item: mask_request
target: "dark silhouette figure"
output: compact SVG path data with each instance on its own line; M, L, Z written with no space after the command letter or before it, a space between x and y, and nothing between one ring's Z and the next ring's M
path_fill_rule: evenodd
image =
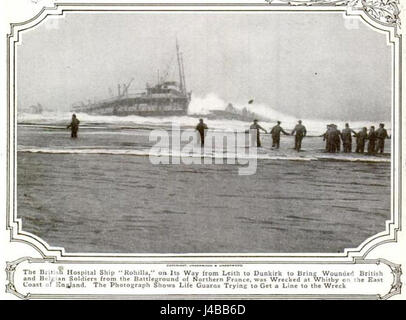
M327 151L331 153L335 153L335 152L339 151L339 147L341 142L340 139L340 132L335 124L331 124L330 123L329 128L326 133L327 139Z
M291 134L295 134L295 150L300 151L301 147L302 140L306 135L307 132L305 126L303 125L301 120L299 120L298 123L293 130Z
M258 120L256 119L255 119L253 124L250 126L250 130L256 130L257 143L257 147L261 147L260 134L259 130L263 130L266 134L268 132L258 124Z
M365 143L368 138L367 128L365 127L363 127L363 129L357 133L355 134L356 140L356 153L362 153L363 155L365 148Z
M281 132L286 135L288 135L290 134L285 131L284 131L282 127L280 126L281 122L279 121L277 121L277 125L276 125L272 128L270 132L272 136L272 147L276 147L278 150L280 146L280 138Z
M196 127L195 129L199 132L200 136L201 146L204 146L205 137L206 133L206 129L207 131L208 129L207 125L203 122L203 119L199 119L199 123Z
M327 125L327 127L326 132L319 136L322 137L323 137L323 142L324 140L326 144L325 145L325 151L328 152L329 150L329 142L328 135L329 137L329 132L331 129L331 125Z
M73 113L71 122L67 127L68 129L71 128L71 138L77 138L77 133L79 129L79 125L80 121L77 119L75 113L74 115Z
M376 137L375 127L373 126L371 126L368 135L368 154L370 155L375 154L375 147L377 136Z
M381 123L375 133L376 133L377 140L376 147L376 152L383 153L384 151L385 138L389 138L389 136L386 129L385 130L384 125L385 124Z
M333 124L334 134L334 138L335 148L337 152L340 152L341 148L341 133L339 129L338 130L337 125Z
M348 122L347 124L346 122L345 127L341 132L341 137L343 145L343 151L346 153L351 153L352 151L352 133L356 134L356 132L350 128Z

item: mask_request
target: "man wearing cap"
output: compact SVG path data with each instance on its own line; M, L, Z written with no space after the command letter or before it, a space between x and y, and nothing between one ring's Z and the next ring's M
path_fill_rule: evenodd
M291 134L295 134L295 150L300 151L301 147L301 143L303 138L305 137L307 132L305 126L303 125L301 120L299 120L298 123L293 130Z
M257 146L257 147L261 147L260 134L259 130L263 130L266 134L268 132L258 124L258 120L256 119L255 119L253 124L250 126L250 130L256 130Z
M290 135L286 131L285 132L281 126L280 127L281 121L277 121L277 125L276 125L271 129L272 141L272 147L278 149L279 149L280 145L280 136L281 132L286 135Z

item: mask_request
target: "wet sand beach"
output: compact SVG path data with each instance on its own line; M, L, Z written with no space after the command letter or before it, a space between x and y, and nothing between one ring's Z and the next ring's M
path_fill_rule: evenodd
M322 138L306 138L303 143L304 152L299 153L300 161L292 161L287 158L299 155L292 148L293 137L282 137L280 151L269 150L270 136L263 136L264 149L259 152L267 157L258 160L256 175L238 176L239 165L219 164L198 165L172 164L152 165L147 155L137 156L129 154L110 154L105 150L149 150L152 144L148 139L149 130L107 129L82 128L78 140L68 139L69 133L61 129L45 129L38 126L18 126L17 180L17 216L23 219L22 229L40 237L50 245L63 247L69 252L126 253L273 253L306 252L339 252L346 248L356 247L368 238L385 229L385 221L390 219L390 156L372 157L352 155L337 154L335 159L324 159ZM288 159L273 159L274 154Z

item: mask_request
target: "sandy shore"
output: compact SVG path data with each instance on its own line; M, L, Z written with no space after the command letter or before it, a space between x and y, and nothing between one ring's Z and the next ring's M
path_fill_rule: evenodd
M119 155L65 154L41 154L18 152L18 216L22 218L24 230L39 236L51 245L64 247L68 252L120 252L143 253L236 252L336 252L348 247L355 247L372 235L384 230L386 220L390 218L390 163L358 163L331 161L302 162L277 160L258 161L257 174L250 176L238 176L237 166L225 165L159 165L152 165L146 157Z

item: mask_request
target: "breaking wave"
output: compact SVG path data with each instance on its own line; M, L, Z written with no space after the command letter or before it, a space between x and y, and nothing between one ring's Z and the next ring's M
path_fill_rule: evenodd
M226 153L226 151L216 150L213 152L178 152L162 149L159 152L150 148L142 149L123 149L101 148L94 147L72 148L29 148L24 147L18 148L18 152L29 153L58 154L94 154L117 155L144 156L152 156L183 157L197 157L218 158L229 159L227 158L250 159L256 158L260 160L274 160L297 161L334 161L357 162L389 163L391 162L390 158L386 158L371 156L360 157L360 156L328 155L310 155L296 156L280 154L276 155L269 153L262 153L255 154L255 152L246 149L235 153Z
M124 117L114 116L89 115L85 113L76 113L81 122L82 127L99 127L104 126L108 128L146 128L169 127L174 123L183 127L192 127L196 125L199 117L209 114L210 110L224 110L230 102L236 109L241 110L245 107L250 111L264 118L269 119L269 121L261 121L261 125L267 130L273 126L277 120L282 121L282 127L288 130L293 129L296 124L298 119L292 115L288 115L274 109L267 105L254 102L252 104L229 101L225 101L214 94L209 94L205 96L199 96L193 95L189 106L188 115L182 116L156 117L145 117L133 115ZM52 125L58 125L63 126L69 123L72 112L47 112L40 114L18 113L17 120L19 124ZM359 130L363 127L377 126L379 122L384 122L390 134L390 121L383 121L371 123L370 121L359 121L353 122L349 121L337 120L301 119L307 128L310 135L321 135L325 130L326 124L333 123L337 124L339 128L343 128L346 121L349 122L351 127L355 130ZM216 119L209 119L205 121L211 129L219 129L246 130L251 123L238 120Z

